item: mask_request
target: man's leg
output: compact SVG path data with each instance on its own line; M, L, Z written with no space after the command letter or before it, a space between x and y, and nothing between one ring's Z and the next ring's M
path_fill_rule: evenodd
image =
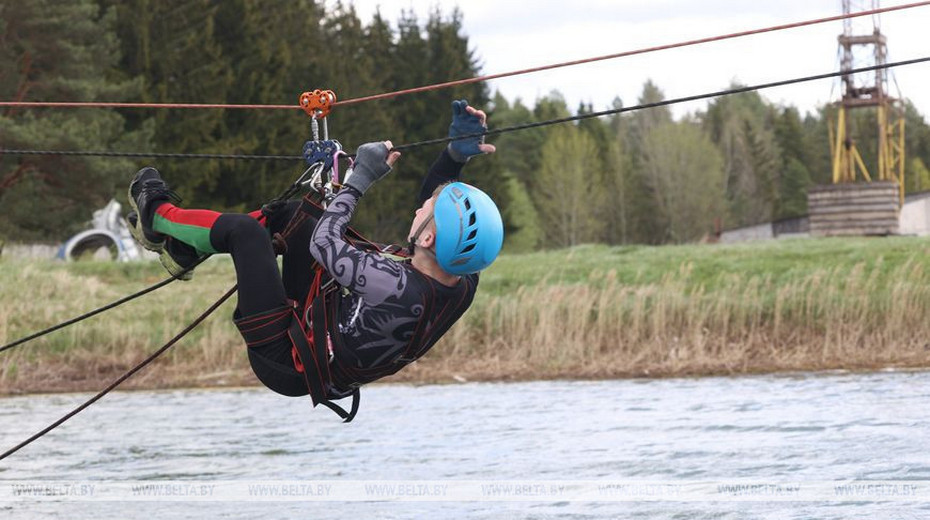
M314 262L309 250L310 239L317 222L317 218L309 217L287 237L287 250L282 257L282 267L284 287L288 298L303 304L312 283L313 275L311 268ZM301 202L297 200L292 200L268 218L267 225L270 234L282 233L287 227L294 215L299 209Z
M199 209L185 209L175 206L168 197L159 196L159 191L168 191L158 173L142 170L146 176L146 184L138 189L137 210L140 216L137 232L152 243L170 244L171 240L181 241L202 254L227 253L231 255L236 271L239 297L234 321L247 342L250 363L256 376L269 388L283 395L294 396L306 395L308 391L304 378L295 368L292 357L292 344L287 333L293 319L297 318L287 299L268 230L257 220L261 216L258 211L251 214L231 214Z
M248 316L286 305L287 300L270 238L265 228L252 216L244 214L221 213L209 210L179 208L167 201L156 207L152 228L156 233L169 236L188 244L199 252L212 254L227 253L231 255L236 269L239 299L238 309L241 316Z
M154 168L143 168L136 175L129 189L131 204L138 215L134 234L146 247L164 250L166 240L174 239L190 246L199 254L229 253L232 257L236 268L239 298L239 313L244 317L286 305L287 301L270 238L262 225L252 216L241 214L224 214L210 210L178 208L172 202L178 200Z

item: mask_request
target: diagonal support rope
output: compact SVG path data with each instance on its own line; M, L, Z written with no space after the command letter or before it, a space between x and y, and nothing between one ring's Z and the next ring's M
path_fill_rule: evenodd
M0 455L0 460L2 460L42 437L93 404L160 356L201 323L236 292L238 285L234 285L212 305L179 333L151 355L114 381L100 392L47 427ZM310 168L276 198L271 202L286 200L298 192L306 175L314 166ZM194 264L187 268L184 272L190 271L211 255L205 255ZM173 277L150 289L149 292L172 281L177 278ZM101 309L94 313L102 312Z
M170 277L158 283L133 294L125 297L99 308L35 333L24 337L7 344L0 347L0 353L68 326L79 322L106 311L112 309L137 298L161 288L171 283L178 278Z
M62 424L99 400L107 394L157 358L165 352L203 321L235 293L237 286L233 286L224 295L168 342L126 373L115 380L97 394L50 425L0 455L0 460L4 459L47 434Z
M155 291L173 282L178 279L185 273L191 271L206 260L210 256L202 256L193 264L177 275L173 276L135 293L115 301L96 309L75 317L53 326L14 341L0 347L0 353L11 349L43 336L117 307L123 304Z

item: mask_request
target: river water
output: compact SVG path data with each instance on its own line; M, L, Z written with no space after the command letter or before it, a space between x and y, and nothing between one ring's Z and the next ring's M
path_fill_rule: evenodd
M67 497L0 498L0 518L410 518L836 518L930 519L930 410L930 372L885 372L870 374L815 374L723 378L441 385L437 386L380 385L365 388L359 417L346 426L326 409L310 410L306 400L283 398L263 389L203 390L115 393L0 464L0 486L27 482L71 487ZM53 421L87 397L80 393L0 399L0 452ZM922 484L922 498L908 501L896 495L795 500L788 483L886 481L878 490L893 490L887 482ZM302 499L257 497L201 501L183 488L228 483L309 483ZM173 483L173 499L74 499L81 486L122 483ZM690 501L661 496L678 483L750 483L747 493L789 492L764 498L731 492ZM320 499L326 487L351 482L367 484L405 481L406 485L386 492L393 499L347 494L347 500ZM649 488L615 487L621 495L552 498L560 485L581 482L651 483ZM455 495L457 482L512 484L479 498Z

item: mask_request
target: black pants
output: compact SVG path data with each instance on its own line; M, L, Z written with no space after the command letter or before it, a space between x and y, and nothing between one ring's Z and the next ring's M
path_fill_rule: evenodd
M251 216L243 214L223 214L215 222L210 232L210 242L217 251L229 253L235 265L238 287L238 302L235 317L244 318L287 305L289 299L303 303L312 282L311 264L313 260L309 253L309 242L317 220L310 217L288 237L288 250L283 256L283 273L279 272L276 256L272 247L271 236L284 230L299 206L299 201L292 201L269 218L266 228ZM285 337L279 341L258 347L248 347L248 355L253 371L260 381L276 393L289 396L303 396L309 393L302 375L296 371L292 357L292 343Z

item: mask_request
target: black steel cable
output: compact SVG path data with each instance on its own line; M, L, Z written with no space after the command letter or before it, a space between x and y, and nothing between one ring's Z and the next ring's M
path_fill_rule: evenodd
M175 336L171 340L123 375L114 381L100 392L47 427L0 455L0 460L2 460L42 437L91 405L100 399L134 374L152 362L198 325L211 314L236 291L237 286L233 286L218 300L192 322L183 330Z
M246 160L280 160L295 161L304 159L303 155L252 155L218 154L178 153L144 152L85 151L47 150L30 150L0 149L0 154L19 155L79 156L119 157L142 158L192 159L223 159Z
M742 93L866 72L887 69L930 61L930 57L919 58L853 69L845 71L839 71L730 89L626 107L601 111L555 119L500 128L483 132L454 137L447 137L421 141L395 146L392 150L403 151L424 146L483 136L491 136L516 131L641 110ZM217 158L228 159L255 159L302 160L304 156L285 156L279 155L265 156L153 153L58 151L28 150L0 150L0 154L23 155L87 155L111 157L159 157L184 159L188 158L203 159Z
M60 329L79 322L128 302L139 297L154 291L178 279L184 274L193 270L212 255L204 255L177 275L173 276L143 290L94 310L48 328L17 340L0 347L0 353ZM301 182L306 175L307 171L301 177L270 202L286 200L298 193L301 187Z
M483 136L491 136L516 131L564 123L646 109L672 105L693 101L743 93L777 87L853 74L897 67L930 61L930 56L926 57L842 71L821 74L767 83L724 90L711 93L695 95L656 102L595 112L555 119L500 128L479 133L421 141L393 147L393 150L402 151L418 147Z
M0 347L0 353L60 329L116 307L122 304L154 291L176 280L173 276L129 296L122 298L104 306L61 323L17 340Z
M163 287L178 279L181 275L193 269L204 261L208 257L204 256L198 260L192 265L176 276L172 276L166 279L140 291L110 303L104 306L48 328L25 337L19 339L0 347L0 353L35 339L84 320L133 300Z

